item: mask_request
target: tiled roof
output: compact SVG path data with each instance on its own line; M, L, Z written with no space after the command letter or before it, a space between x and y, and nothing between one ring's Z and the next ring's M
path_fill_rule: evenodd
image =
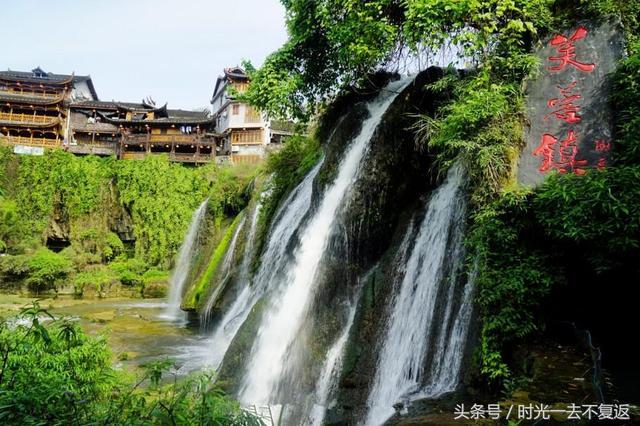
M0 71L0 78L29 82L53 84L62 84L71 81L75 83L86 82L92 95L95 99L99 99L90 76L84 76L69 74L58 74L46 72L39 67L38 67L29 72L25 71L16 71L12 70Z

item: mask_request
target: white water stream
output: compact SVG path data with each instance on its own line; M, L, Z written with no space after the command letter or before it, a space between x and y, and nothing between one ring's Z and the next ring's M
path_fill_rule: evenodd
M471 312L472 280L460 280L457 275L461 273L464 254L462 241L466 208L464 185L464 170L457 163L450 170L445 181L432 195L428 203L427 210L407 260L402 280L394 298L375 377L368 401L367 425L381 425L395 412L393 405L399 402L407 403L417 398L432 398L454 390L459 381L461 366ZM414 238L410 231L405 238Z
M171 275L169 287L169 294L166 309L160 317L174 321L183 321L186 317L186 313L180 309L183 293L185 283L188 276L191 264L191 260L194 253L195 243L201 223L205 215L208 198L194 211L187 233L179 250L178 256L175 268Z

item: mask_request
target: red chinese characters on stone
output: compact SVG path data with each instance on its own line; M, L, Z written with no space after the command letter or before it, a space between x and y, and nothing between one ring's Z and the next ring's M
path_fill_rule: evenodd
M552 38L550 43L556 50L558 56L551 56L547 59L552 62L557 62L556 65L548 67L549 70L555 72L564 70L568 66L572 66L581 71L586 72L592 72L595 68L595 64L583 63L576 60L576 51L575 42L585 38L588 34L587 29L582 26L580 26L569 39L563 35L556 35Z
M607 164L607 159L606 154L610 151L611 147L611 142L600 139L595 141L595 151L601 154L599 160L598 158L597 167L598 169L602 169L606 168Z
M555 146L557 142L557 138L555 136L548 134L543 134L542 139L540 144L533 152L533 156L542 156L542 163L539 169L540 172L545 172L551 169L554 159Z
M578 82L574 81L565 87L557 86L560 92L561 96L560 98L553 98L547 101L547 106L550 108L554 108L550 113L544 116L544 120L548 120L551 116L571 124L579 123L581 121L581 117L578 113L581 107L575 104L582 98L581 94L574 92Z
M533 152L533 156L542 156L542 163L538 171L543 173L553 169L557 170L561 173L566 173L585 174L584 166L587 166L587 160L577 160L578 149L575 131L570 130L566 138L558 143L558 138L553 135L547 134L543 134L540 144ZM555 157L559 157L557 161Z
M595 150L598 152L604 153L605 152L609 152L611 148L611 142L600 139L595 141Z

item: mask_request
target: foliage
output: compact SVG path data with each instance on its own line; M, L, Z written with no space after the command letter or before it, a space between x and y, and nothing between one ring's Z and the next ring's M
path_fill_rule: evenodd
M168 268L170 259L177 251L188 226L192 213L206 196L207 183L202 176L177 164L170 163L166 157L150 156L140 161L118 161L116 174L121 203L130 211L134 221L134 233L136 237L136 256L154 265L159 264Z
M622 62L614 77L614 87L612 91L613 104L616 120L616 140L614 156L617 163L630 164L636 164L640 163L640 110L640 51L637 52Z
M5 252L19 236L17 226L18 220L19 222L18 208L15 201L7 199L0 195L0 253Z
M82 252L97 255L100 261L107 262L113 259L124 252L124 245L117 234L101 228L90 227L79 230L75 236L75 240L82 250Z
M72 262L68 258L61 254L55 253L43 247L37 251L27 259L28 274L27 283L31 289L37 292L53 288L55 289L57 283L66 278L72 269Z
M25 219L24 227L26 232L41 233L46 225L56 206L63 207L65 212L72 218L95 212L101 204L103 192L112 176L114 160L110 158L104 159L93 156L83 157L77 157L70 153L60 150L53 150L42 156L20 156L16 200L19 207L19 216Z
M105 340L86 337L73 322L56 321L50 326L44 326L43 319L52 317L36 303L32 306L22 310L20 318L27 321L26 325L4 321L0 325L0 351L2 358L0 374L0 419L5 424L72 424L74 419L89 418L89 414L100 400L108 399L115 377L110 365L110 357Z
M249 189L259 169L252 165L248 164L232 166L212 167L207 169L205 175L211 186L209 190L209 199L207 207L208 211L216 219L218 226L224 217L233 217L243 210L249 201L250 195Z
M298 184L317 162L321 156L320 146L316 138L303 136L297 136L290 138L282 149L271 154L267 161L266 171L273 175L268 185L268 195L263 205L261 213L270 218L274 213L284 195L290 191Z
M165 425L170 424L193 425L262 425L259 420L239 408L237 403L227 398L216 386L209 373L179 381L174 375L172 384L164 385L171 363L165 360L151 363L135 384L111 367L111 357L105 337L89 337L73 322L63 319L55 319L35 301L32 306L23 309L19 317L0 322L0 421L4 424L26 425L45 424L58 425L69 424L86 425L93 424L116 425Z
M531 194L527 192L506 192L498 199L477 213L473 219L474 224L467 240L472 249L478 292L476 299L482 320L480 352L481 372L493 383L499 383L510 377L510 370L502 356L509 345L528 336L540 327L541 322L536 313L540 303L549 292L555 280L555 275L550 267L549 257L542 250L525 242L524 235L534 227L529 213Z
M78 273L74 278L73 283L76 295L82 295L84 292L87 286L93 286L95 290L100 297L104 297L106 290L112 285L118 282L118 278L113 271L105 266L99 266L89 270Z
M490 380L499 382L510 378L510 371L504 358L508 354L510 345L527 337L541 328L544 320L538 313L551 289L567 281L562 260L579 255L598 273L625 265L635 265L639 262L638 249L640 245L640 189L637 185L640 174L640 165L629 167L614 167L602 170L593 170L582 176L557 174L548 178L543 186L533 191L504 191L496 201L476 212L468 242L473 249L478 267L478 293L477 302L483 319L481 333L481 370Z
M121 202L132 214L134 221L134 231L136 238L136 255L151 264L166 268L170 266L170 261L178 250L191 219L192 213L205 198L209 197L209 210L219 219L226 215L232 215L245 206L247 201L245 189L253 176L246 169L230 167L219 167L212 165L198 169L189 169L179 164L170 163L167 158L160 156L151 156L142 161L119 161L116 176Z
M638 184L640 177L640 165L626 167L613 167L588 173L584 176L570 175L555 175L548 179L533 201L537 220L551 238L561 241L568 241L580 245L585 256L593 262L595 270L604 270L625 260L625 256L638 250L640 246L640 188Z
M5 197L0 199L0 213L4 219L0 224L0 248L12 252L22 252L26 241L40 240L51 218L70 225L70 237L74 254L83 265L98 262L107 263L125 252L124 244L109 228L122 209L132 215L134 234L136 238L135 255L152 265L168 268L179 247L194 210L209 195L210 212L219 220L228 215L233 216L247 204L247 187L255 173L255 168L239 167L219 167L213 164L204 167L192 168L169 162L165 156L152 156L140 161L117 161L112 158L101 158L93 156L80 157L61 150L47 151L44 156L17 156L6 150L1 150L0 162L3 176L15 165L15 181L1 185L5 189Z
M629 45L629 50L636 53L640 52L638 44L640 41L640 0L579 0L579 4L578 13L585 17L602 16L606 16L611 15L619 17L623 25Z
M491 199L508 181L513 158L519 151L523 143L522 114L523 103L521 93L511 84L492 83L491 77L486 69L479 73L460 80L453 84L453 100L440 109L438 117L421 116L415 126L418 145L425 147L437 154L435 165L437 170L446 170L455 160L462 159L467 166L476 190L474 194L476 202L481 203Z
M148 269L148 265L143 260L136 258L129 259L123 258L110 263L109 267L116 275L119 281L124 285L130 286L141 285L143 282L143 275Z
M269 56L262 67L251 75L252 84L242 98L275 116L307 118L312 115L319 100L325 99L341 88L359 82L381 65L401 65L406 50L419 57L427 49L436 51L446 45L455 45L465 60L478 62L488 59L494 50L517 60L502 62L503 68L513 67L516 73L522 56L514 55L528 48L540 30L547 30L552 20L548 0L469 0L453 2L442 0L374 0L363 2L352 0L285 0L289 39L280 49Z

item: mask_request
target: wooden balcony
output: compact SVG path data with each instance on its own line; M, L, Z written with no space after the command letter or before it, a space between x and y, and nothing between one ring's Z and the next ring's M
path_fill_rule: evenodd
M4 137L10 144L19 145L37 146L46 147L57 147L61 144L59 139L54 139L39 137L12 136L6 136Z
M47 116L30 114L18 113L9 112L9 113L4 112L0 112L0 121L13 122L28 124L39 124L52 125L60 123L60 118L58 117Z
M143 134L141 135L124 135L124 143L143 143L174 144L215 144L215 138L192 134L178 134L174 135L168 134Z
M124 152L120 155L122 159L141 160L151 155L167 155L170 161L176 162L198 164L208 163L215 160L215 154L182 153L177 153L173 152L167 153L138 152Z

